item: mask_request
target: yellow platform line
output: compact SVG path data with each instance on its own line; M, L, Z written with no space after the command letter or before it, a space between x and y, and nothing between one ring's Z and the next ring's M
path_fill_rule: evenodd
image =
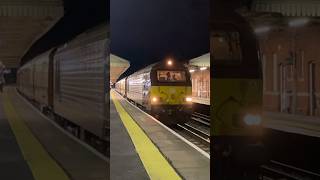
M181 178L176 172L170 164L140 127L137 124L125 110L120 103L116 98L114 92L111 92L110 94L117 111L133 143L144 166L151 180L180 180Z
M15 136L24 158L26 161L32 173L35 180L69 180L69 178L61 167L53 160L40 143L34 136L30 130L16 111L10 99L7 94L3 94L3 98L4 110L9 123L13 132ZM43 133L47 133L44 130Z

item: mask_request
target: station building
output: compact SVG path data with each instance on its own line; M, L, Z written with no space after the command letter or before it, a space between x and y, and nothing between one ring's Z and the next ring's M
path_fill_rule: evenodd
M189 70L191 74L192 84L192 94L193 102L201 104L210 105L210 54L208 53L198 57L190 60L189 63Z
M127 60L116 55L112 54L110 54L110 85L114 85L118 79L121 75L122 74L130 67L130 62Z
M310 1L275 1L258 0L253 3L253 8L256 13L263 13L267 20L262 24L254 24L261 49L262 65L263 69L264 97L264 107L265 111L320 117L320 53L319 49L320 35L320 26L319 21L314 18L320 16L320 2Z

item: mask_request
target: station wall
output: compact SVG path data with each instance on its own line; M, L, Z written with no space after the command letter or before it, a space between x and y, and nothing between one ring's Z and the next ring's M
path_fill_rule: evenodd
M264 80L264 110L269 111L280 112L314 116L320 116L320 53L318 50L320 39L320 27L315 25L310 25L305 27L276 29L260 37L259 40L261 50Z

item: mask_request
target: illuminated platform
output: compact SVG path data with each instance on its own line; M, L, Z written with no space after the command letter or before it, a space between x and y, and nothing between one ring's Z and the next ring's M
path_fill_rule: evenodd
M193 97L192 100L194 103L202 104L206 105L210 105L210 100L211 99L207 98Z
M263 121L263 126L267 128L273 129L286 132L292 133L309 136L316 137L320 137L320 119L319 117L315 117L299 115L295 115L283 113L268 112L264 112Z
M177 134L172 130L156 120L152 117L131 104L112 89L111 95L114 106L111 106L111 114L110 119L111 131L111 179L121 179L123 173L135 169L138 173L131 173L137 175L126 179L135 179L135 177L145 176L149 179L190 179L205 180L210 179L210 156L197 148L191 143ZM123 171L114 172L112 169L116 169L121 167ZM119 156L112 157L115 152ZM114 167L113 162L119 162ZM138 162L136 164L132 163L134 161ZM118 133L121 129L122 133ZM128 154L128 156L121 156Z
M15 87L7 87L4 93L0 93L0 162L1 168L0 179L16 179L31 180L36 179L59 180L104 180L108 179L109 175L108 169L109 165L107 160L101 156L72 136L65 132L37 110L27 101L16 92Z

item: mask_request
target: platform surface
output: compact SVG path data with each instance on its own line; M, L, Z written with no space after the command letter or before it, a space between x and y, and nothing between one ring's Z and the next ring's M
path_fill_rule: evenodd
M51 175L56 173L49 170L42 169L40 168L49 162L54 163L56 168L60 169L60 173L64 172L64 176L68 179L79 180L104 180L109 179L109 164L106 160L101 158L73 139L68 136L51 123L32 106L17 93L14 87L7 87L5 93L1 96L5 96L7 100L12 106L12 108L23 124L33 137L33 141L38 142L40 154L35 155L34 166L29 168L33 173L35 177L36 175L34 172L42 173L49 180ZM34 150L27 152L27 157L23 157L29 161L30 155ZM26 144L23 146L20 145L20 149L27 148L25 149L32 148ZM4 102L2 97L0 103ZM0 151L0 155L4 152ZM21 179L28 179L26 178L18 178ZM1 177L2 170L0 176Z
M130 116L135 121L161 153L168 161L171 165L183 179L210 180L210 159L208 158L186 143L162 126L149 116L135 107L114 91L111 91L114 97L121 105ZM157 167L161 169L163 167Z
M206 98L192 97L192 102L205 105L210 105L210 98Z
M115 180L142 180L149 179L148 175L133 144L128 133L125 128L119 116L113 101L111 99L110 102L110 143L110 179Z
M264 112L263 115L263 125L264 127L277 130L291 133L303 135L315 137L320 137L320 117L316 117L300 115L289 114L285 113L273 112Z
M2 94L0 94L0 145L1 149L0 154L0 167L1 165L0 179L16 179L33 180L33 176L31 170L30 170L28 165L21 152L18 144L12 131L4 111Z

